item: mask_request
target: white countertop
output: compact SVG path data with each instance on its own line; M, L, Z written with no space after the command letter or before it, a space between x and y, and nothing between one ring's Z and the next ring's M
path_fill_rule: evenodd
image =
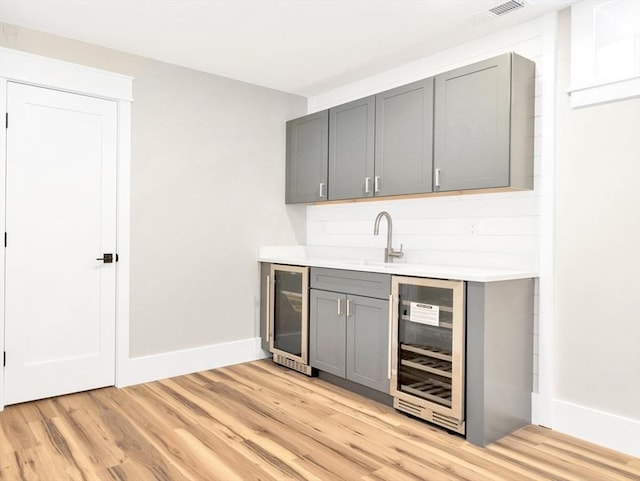
M302 246L261 246L258 261L263 262L362 271L421 277L471 281L478 282L490 282L539 277L535 270L517 270L487 267L420 264L404 262L400 260L393 263L385 263L380 260L365 257L358 255L358 251L353 252L353 257L344 257L344 249L332 249L336 251L340 251L341 257L331 257L332 248L309 248Z

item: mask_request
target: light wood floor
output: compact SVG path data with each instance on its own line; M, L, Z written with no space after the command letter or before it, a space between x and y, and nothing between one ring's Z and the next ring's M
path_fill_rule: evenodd
M455 480L542 480L607 481L640 479L640 460L602 448L532 425L484 449L473 446L458 437L317 379L310 379L265 360L123 389L109 388L7 407L0 415L0 480L81 481L201 480L205 481L260 480L360 480L364 481Z

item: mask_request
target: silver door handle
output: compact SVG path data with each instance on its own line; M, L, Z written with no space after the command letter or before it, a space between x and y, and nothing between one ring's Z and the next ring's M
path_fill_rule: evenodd
M375 193L379 193L380 191L379 185L380 181L380 176L375 176L374 179L374 191Z
M370 193L370 185L371 177L365 177L365 193Z
M441 169L437 168L435 170L435 187L440 187L440 175Z
M325 197L324 190L325 185L324 183L320 183L319 186L319 197L321 198Z
M341 309L341 299L339 296L337 299L337 313L339 317L342 314Z
M389 381L391 379L392 361L392 337L393 333L392 326L392 322L394 313L393 296L391 293L389 296L389 302L388 337L388 377Z
M349 317L350 317L351 313L350 312L350 301L348 298L346 301L346 316Z
M268 330L268 336L270 341L274 340L273 339L272 318L270 310L271 302L271 276L267 274L266 281L267 288L266 291L266 310Z

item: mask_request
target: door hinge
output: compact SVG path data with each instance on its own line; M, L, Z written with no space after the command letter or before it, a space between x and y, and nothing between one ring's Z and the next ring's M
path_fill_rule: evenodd
M4 351L3 354L3 367L6 367L6 351Z
M7 245L7 232L5 232L4 235L4 246L6 249Z
M5 114L5 128L8 129L8 122L9 116L7 111Z

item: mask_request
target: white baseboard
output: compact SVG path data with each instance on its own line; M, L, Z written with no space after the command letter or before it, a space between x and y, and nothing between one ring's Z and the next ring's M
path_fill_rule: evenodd
M261 349L260 338L251 338L242 340L205 346L194 348L128 359L125 363L118 363L116 386L123 387L187 374L260 359L267 357L267 353Z
M548 428L636 457L640 457L640 421L622 417L605 412L555 399L551 401L552 421L544 425ZM543 407L539 405L541 400L535 393L532 398L533 418L535 424L539 418L536 414Z

